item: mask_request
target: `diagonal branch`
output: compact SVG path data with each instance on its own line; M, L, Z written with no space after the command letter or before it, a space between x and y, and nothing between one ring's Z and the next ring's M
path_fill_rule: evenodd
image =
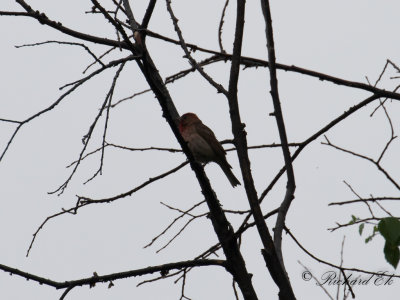
M101 153L100 164L99 168L92 177L85 182L85 184L95 178L98 174L102 175L104 161L105 149L106 145L107 145L106 141L106 137L108 126L109 121L110 105L113 98L115 88L117 80L125 65L125 63L122 63L114 76L111 87L107 95L108 99L105 109L106 111L105 121L102 140ZM77 165L82 160L82 156L81 158L77 160Z
M194 205L189 209L185 211L179 211L182 213L172 221L162 232L155 237L147 244L142 248L145 248L149 247L151 246L173 226L177 221L187 215L194 217L193 216L193 215L189 213L196 208L201 205L206 201L204 200ZM160 203L171 209L173 209L172 208L162 202Z
M73 85L73 86L64 93L54 102L49 106L24 120L24 121L14 123L19 123L18 127L17 127L2 153L0 156L0 161L3 159L13 140L18 132L22 126L45 113L53 109L60 104L62 100L70 94L76 89L87 81L105 70L119 65L128 61L136 59L136 57L132 55L121 59L112 61L103 67L95 71L83 78L67 85L66 85L60 89Z
M319 258L306 249L296 238L291 231L287 228L285 228L285 230L300 249L313 259L318 262L337 269L341 271L351 271L356 272L384 277L396 278L400 278L400 275L392 274L387 273L389 272L374 272L360 269L356 268L351 268L339 266L326 261Z
M123 62L120 66L115 75L110 89L106 96L106 97L99 111L84 138L84 145L80 153L76 164L73 170L67 180L55 190L48 194L53 194L59 192L58 195L62 194L67 187L72 178L77 170L88 145L94 130L98 121L106 108L107 104L112 97L114 90L116 82L126 62ZM101 172L101 168L103 163L104 147L103 145L102 150L102 154L101 165L99 171L95 173L95 174L90 180L96 176L98 172ZM106 119L106 127L107 129L108 114L107 114Z
M102 67L105 67L104 63L91 51L89 47L88 48L85 44L79 43L62 41L50 40L48 41L41 42L30 44L28 44L18 45L14 47L16 48L31 47L48 44L52 44L69 45L79 46L83 48L94 58L95 62L99 63Z
M223 93L225 96L228 93L224 87L209 76L191 55L186 44L179 26L178 25L178 20L175 16L171 6L171 0L166 0L167 6L168 11L170 15L174 25L174 28L179 38L179 41L181 46L185 53L186 58L187 58L192 66L214 87L219 93Z
M360 109L364 107L380 97L376 95L372 95L356 105L351 107L346 111L323 127L300 144L298 149L294 153L291 157L292 162L294 161L306 146L315 140L336 125ZM259 201L261 202L272 189L281 176L286 170L286 166L284 166L278 173L261 195Z
M87 197L77 196L78 198L75 206L68 209L62 209L62 211L49 216L43 221L34 234L28 249L26 256L28 256L36 239L38 234L43 228L47 222L54 218L67 213L72 214L76 214L79 209L83 207L91 204L110 203L119 199L129 196L150 184L167 176L177 171L183 167L188 164L188 162L184 162L172 169L159 175L149 179L143 183L127 192L110 198L100 199L91 199Z
M176 167L170 170L155 177L150 178L146 181L140 185L129 191L112 197L100 199L92 199L87 197L79 196L78 197L78 202L82 204L93 203L109 203L117 200L123 198L130 196L139 190L150 184L171 174L177 171L183 167L188 164L187 160Z
M326 142L322 142L323 145L326 145L343 152L360 158L368 161L377 167L380 172L384 174L387 179L399 190L400 190L400 184L396 182L390 174L380 165L379 161L374 160L374 159L364 155L343 148L335 145L330 142L326 136L325 135Z
M141 26L140 27L141 30L146 29L147 29L149 23L154 10L155 5L157 0L150 0L144 16L142 22Z

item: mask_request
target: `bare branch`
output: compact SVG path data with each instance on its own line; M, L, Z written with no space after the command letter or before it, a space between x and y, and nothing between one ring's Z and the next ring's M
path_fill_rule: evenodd
M286 131L278 91L278 83L276 71L276 61L271 12L269 2L269 0L261 0L261 6L266 26L266 35L268 55L271 92L274 109L274 115L276 119L279 134L282 146L282 150L284 158L287 177L286 193L280 207L278 214L274 232L274 241L276 252L283 269L285 269L282 253L282 233L285 223L286 216L292 201L293 200L296 187L291 155L289 150ZM281 293L286 294L285 298L294 298L294 294L290 286L289 280L287 279L287 287L282 286L280 287ZM287 278L286 273L284 272L285 277Z
M61 294L60 300L66 299L65 298L70 291L75 287L73 286L69 286L71 287L66 288L62 295Z
M95 178L98 174L102 175L103 164L104 162L104 157L106 142L106 135L108 126L109 118L110 104L112 100L117 80L121 72L125 65L125 63L122 63L116 73L112 82L111 88L110 89L106 97L106 102L105 107L106 111L105 122L102 140L101 153L100 164L99 168L92 177L88 179L85 183L85 184ZM88 137L87 142L88 144L89 139ZM79 158L77 163L78 165L79 163Z
M22 123L21 121L14 131L11 137L7 143L7 144L0 156L0 162L1 162L10 146L18 132L21 128L25 122L24 120Z
M332 202L327 205L331 206L338 205L343 205L355 203L366 202L375 202L387 200L394 201L400 201L400 197L373 197L371 198L365 198L361 199L351 200L340 202Z
M300 67L293 65L287 65L280 63L276 63L276 69L287 71L309 76L316 78L321 81L327 81L339 85L368 91L378 96L383 98L385 97L393 99L400 100L400 94L382 89L377 88L368 84L348 80L319 72ZM240 64L249 67L249 66L256 67L269 67L268 61L252 57L240 56ZM194 44L186 43L187 47L193 50L213 54L222 57L226 60L232 60L232 54L223 53L216 51L204 48ZM180 41L172 39L151 31L147 30L147 35L173 44L180 45Z
M91 138L93 132L98 121L107 105L112 97L114 90L116 81L120 74L126 62L122 62L120 67L117 71L112 84L110 90L107 94L105 99L99 111L84 138L84 146L83 146L76 164L70 175L64 183L55 190L48 194L53 194L59 192L58 195L62 194L67 187L70 181L76 172ZM97 175L98 172L101 172L103 162L104 150L104 145L102 148L102 155L101 164L99 170L93 177ZM106 118L106 122L105 131L107 127L108 117L108 113ZM89 179L90 180L93 178Z
M92 199L87 197L79 196L78 195L78 200L81 204L92 203L109 203L125 197L130 196L134 193L148 185L169 175L176 172L177 171L189 163L187 161L182 163L176 167L168 171L150 179L140 185L129 191L113 197L101 199Z
M100 276L96 274L92 277L75 280L60 282L55 281L29 273L4 265L0 264L0 270L2 270L13 275L17 275L30 280L59 289L71 289L77 286L82 286L87 285L92 286L96 283L103 283L131 277L141 276L158 272L164 273L174 269L182 269L190 267L213 266L220 266L226 268L226 261L222 260L192 260L190 261L184 261L148 267L145 268L115 273Z
M182 33L178 25L178 20L175 16L172 10L171 4L171 0L166 0L167 6L167 8L173 22L175 31L176 31L179 38L180 44L185 53L186 56L192 66L195 67L198 72L220 93L227 95L228 92L225 89L222 85L214 81L203 69L191 55L185 42L183 38Z
M154 244L153 243L166 233L178 220L182 218L186 215L192 216L192 217L194 216L190 214L190 212L202 204L205 203L205 200L202 201L196 204L187 210L185 211L180 211L181 213L181 215L180 215L173 220L162 232L152 239L150 243L149 243L142 248L145 248L149 247ZM169 208L171 207L167 205L162 202L161 203Z
M187 274L186 270L183 271L182 280L183 278L182 282L181 295L180 300L184 299L191 300L191 298L188 298L184 293L185 289L186 279Z
M50 19L43 13L37 10L32 9L32 7L27 4L24 0L16 0L16 2L22 6L26 11L28 13L23 15L35 18L39 23L47 25L61 32L73 37L95 43L100 44L111 46L115 46L120 48L129 49L129 45L125 43L103 38L98 37L90 35L76 31L64 26L59 22L54 21Z
M4 122L13 123L20 124L24 122L21 121L14 120L8 119L6 119L0 118L0 121Z
M226 0L226 1L223 8L219 24L218 31L218 41L221 53L226 53L226 52L223 47L222 40L222 33L224 21L225 14L227 7L229 3L229 0Z
M394 217L388 210L383 207L383 205L378 202L375 202L375 204L385 212L388 216L393 217Z
M327 139L325 140L328 142L322 142L322 144L326 145L341 151L352 155L363 159L368 161L377 167L378 170L385 175L386 178L399 190L400 190L400 186L382 166L378 162L371 158L354 152L340 147L333 144Z
M123 0L124 9L125 9L127 17L129 18L130 25L133 33L139 28L139 24L136 21L134 17L134 15L130 6L129 1L130 0Z
M151 178L147 181L131 190L125 193L111 198L94 200L86 197L79 196L75 206L68 209L62 209L62 211L52 215L46 218L38 228L34 234L27 252L26 256L28 256L35 240L37 235L47 222L51 219L61 215L69 213L72 214L76 214L79 209L90 204L109 203L123 198L131 195L137 191L152 183L169 175L175 172L187 164L189 162L185 162L170 170L155 177Z
M318 262L329 266L337 269L341 271L351 271L356 272L373 275L379 276L390 277L400 278L400 275L392 274L388 274L384 272L380 273L379 272L375 272L353 268L342 267L331 263L321 259L317 257L307 250L296 238L289 229L285 227L285 230L300 249L304 252L309 256Z
M342 228L350 226L359 224L364 223L375 225L377 225L375 224L383 218L370 217L372 218L368 218L360 219L350 222L344 224L336 223L337 226L332 228L328 228L328 230L332 232ZM377 222L372 222L372 221L376 221Z
M0 11L0 16L26 16L30 17L32 15L29 13L25 12L21 12L5 11Z
M140 27L140 30L147 29L151 17L157 0L149 0L149 3L142 21L142 23Z
M20 122L14 133L10 139L6 147L3 151L0 157L0 161L2 160L8 149L11 143L15 137L20 128L27 123L47 112L53 109L67 96L84 83L95 76L107 69L118 65L125 62L136 59L134 56L128 56L128 57L121 59L116 60L109 63L105 66L95 71L89 75L75 82L67 85L72 85L72 87L59 97L53 104L31 116L23 121Z
M158 253L169 246L182 232L186 229L191 222L197 219L205 216L209 214L207 213L202 214L197 216L195 216L189 219L186 223L171 239L163 246L156 251L156 253Z
M367 98L358 104L350 108L342 114L333 120L304 141L303 141L299 147L294 153L291 158L293 162L305 147L320 136L345 119L351 115L355 112L367 105L373 101L379 98L378 96L374 95ZM262 202L262 201L268 193L273 187L279 179L281 175L285 172L286 168L285 165L278 173L263 192L260 197L259 201Z
M323 285L324 284L321 284L319 280L311 273L309 269L298 260L297 262L310 274L312 278L317 284L331 300L335 300L334 299L329 293ZM339 289L339 284L338 287Z
M178 72L167 77L166 76L165 83L166 85L172 83L173 83L177 80L184 78L187 75L191 73L196 71L196 67L192 67ZM131 99L135 97L152 91L151 89L145 89L132 95L119 100L115 103L110 106L114 107L123 102L127 100ZM215 63L216 62L221 61L222 59L215 56L212 56L198 63L199 66L203 66Z
M48 44L52 44L69 45L78 46L83 48L94 58L95 62L97 62L103 67L105 67L104 63L85 45L81 43L67 42L63 41L59 41L49 40L51 41L40 42L36 43L19 45L15 46L17 48L30 47Z
M106 51L97 58L100 60L116 49L117 49L116 47L112 47ZM94 64L95 66L96 60L90 64L86 67L82 73L84 74L89 70L87 69L91 68Z

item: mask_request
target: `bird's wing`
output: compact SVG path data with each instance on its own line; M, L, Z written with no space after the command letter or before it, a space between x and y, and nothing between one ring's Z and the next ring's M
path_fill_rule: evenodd
M225 157L226 153L224 149L217 139L216 138L212 130L205 125L203 124L196 124L196 130L199 135L209 144L217 156L221 159L225 160Z

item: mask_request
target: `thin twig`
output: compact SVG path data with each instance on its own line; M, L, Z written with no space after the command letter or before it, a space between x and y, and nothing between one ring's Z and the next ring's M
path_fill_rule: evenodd
M195 216L188 220L184 226L170 239L167 243L156 251L157 254L169 246L177 237L181 235L181 234L192 222L193 221L197 219L208 215L208 213L205 213L197 216Z
M178 25L178 20L175 16L171 6L171 0L166 0L167 5L167 9L170 15L174 25L174 28L179 38L180 44L182 48L185 53L186 57L189 61L192 66L195 67L198 72L220 93L227 95L228 92L226 90L222 85L218 83L208 75L192 56L189 51L184 39L180 28Z
M98 59L100 60L110 53L114 50L116 49L116 47L112 47L106 51L99 56ZM82 73L85 74L88 70L88 69L94 65L95 65L96 61L96 60L90 64L86 67Z
M65 290L61 296L59 300L61 300L65 299L66 295L76 286L71 286L65 289Z
M378 162L371 158L361 154L351 151L335 145L333 144L326 138L326 142L322 142L321 144L329 146L333 148L360 158L368 161L377 167L378 170L385 175L386 178L399 190L400 190L400 186L392 177Z
M133 55L120 59L112 61L105 66L95 71L83 78L68 85L72 85L72 87L65 92L54 102L46 108L32 115L23 121L21 121L11 137L8 142L5 148L0 156L0 162L3 158L9 148L16 135L22 126L26 124L40 116L45 113L49 112L61 103L61 101L74 91L76 89L90 79L102 72L108 69L116 66L122 63L132 60L136 59Z
M52 219L58 216L69 213L72 214L76 214L79 209L90 204L110 203L123 198L131 195L137 191L152 183L165 177L177 171L181 168L188 164L188 162L185 162L170 170L155 177L151 178L140 185L129 191L120 195L109 198L103 199L94 200L86 197L78 196L78 198L75 206L68 209L62 209L62 211L47 217L41 224L37 229L33 235L33 237L28 248L26 256L28 256L30 252L38 234L42 229L47 222Z
M126 62L122 62L120 67L117 71L113 81L112 86L105 99L100 109L98 114L96 116L83 140L84 146L83 146L76 164L69 176L64 183L60 185L57 189L48 193L51 194L58 193L58 195L62 194L67 187L77 170L81 162L83 156L88 145L92 135L97 123L106 107L109 101L109 97L112 97L116 81L118 77ZM102 149L102 159L104 154L104 146ZM99 169L101 172L102 163L101 159L101 164ZM93 178L97 175L97 171L93 177ZM92 178L88 179L91 180ZM106 120L107 123L107 117Z
M182 218L186 215L192 216L194 216L190 214L190 212L202 204L205 203L205 200L199 202L187 210L185 211L181 211L181 215L180 215L173 220L163 231L151 240L148 244L143 247L144 248L150 247L153 243L168 231L178 220ZM160 203L163 204L168 207L167 205L162 202Z
M349 271L357 272L367 274L379 276L391 277L400 278L400 275L393 274L389 274L384 272L383 273L375 272L353 268L341 267L323 260L317 257L307 250L296 238L289 229L285 227L285 230L300 249L304 252L309 256L318 262L329 266L338 269L338 270Z
M67 45L71 45L78 46L83 48L94 58L95 62L99 63L102 67L105 67L105 65L90 49L90 48L85 45L86 44L71 42L59 41L53 40L49 40L51 41L46 41L42 42L27 44L20 45L14 46L17 48L30 47L48 44L54 44Z
M316 283L324 292L331 300L334 300L332 296L329 293L324 286L312 273L309 269L298 260L296 261L307 271L310 276L311 274L312 279L314 279ZM339 289L339 286L338 287Z
M109 119L110 106L113 96L117 80L125 65L125 63L122 63L116 73L114 77L109 91L107 94L105 103L105 107L104 109L106 110L105 123L103 133L101 151L100 165L98 169L91 178L90 178L85 182L83 183L85 184L94 179L98 174L102 175L103 166L104 162L104 158L106 143L106 137ZM79 163L78 161L77 164Z
M226 52L223 47L222 38L222 33L224 21L225 14L227 7L229 3L229 0L226 0L226 1L223 8L219 24L218 31L218 41L221 53L226 53Z

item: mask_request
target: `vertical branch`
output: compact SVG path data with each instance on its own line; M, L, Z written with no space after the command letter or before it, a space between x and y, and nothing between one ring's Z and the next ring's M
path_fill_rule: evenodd
M291 157L288 145L286 132L280 102L278 90L278 84L276 70L276 61L274 44L272 22L269 0L261 0L261 5L266 25L266 34L269 66L271 94L274 107L274 112L281 142L287 176L287 184L285 197L281 204L278 215L274 232L274 240L276 251L283 268L284 268L281 245L282 243L282 233L285 223L285 218L291 203L294 198L295 185L295 181Z
M226 0L225 4L223 8L222 12L218 29L218 41L221 53L226 53L226 52L223 47L222 39L222 35L224 20L226 10L229 3L229 0Z
M117 81L125 65L124 61L120 66L115 75L112 82L109 92L107 93L106 100L107 101L106 108L105 122L104 127L102 140L101 153L100 164L99 169L95 172L93 176L87 180L84 184L85 184L94 179L98 174L102 175L103 167L104 162L105 148L107 144L106 141L106 137L108 126L110 109ZM82 157L81 161L84 158Z
M245 10L245 0L237 0L237 11L235 36L229 82L228 97L232 126L232 130L237 151L245 188L252 213L264 248L262 252L270 273L280 290L280 299L295 299L290 283L277 255L272 238L270 234L262 213L258 200L257 192L255 188L250 166L250 161L248 155L246 134L244 126L241 122L237 95L240 65L240 61L243 37Z

